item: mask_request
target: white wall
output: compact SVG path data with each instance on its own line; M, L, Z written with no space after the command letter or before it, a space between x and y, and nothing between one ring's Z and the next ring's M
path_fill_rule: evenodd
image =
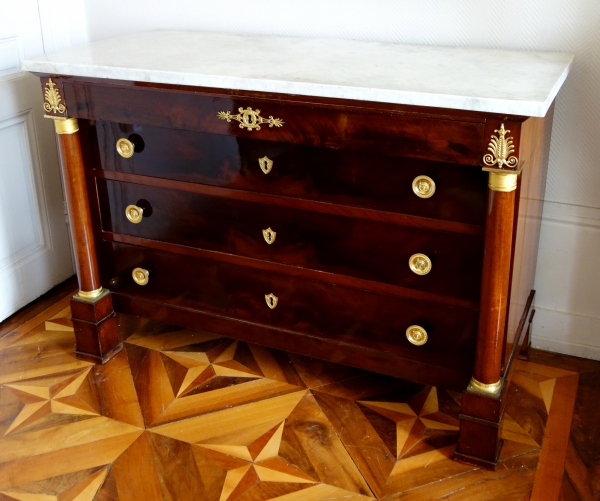
M536 285L538 291L537 310L533 342L536 347L600 359L600 157L598 153L600 140L600 0L507 0L500 2L484 0L184 0L83 0L89 40L97 40L133 32L160 28L344 38L411 43L575 52L576 58L572 72L557 99ZM496 75L500 79L511 78L508 74Z
M89 41L85 4L83 0L37 0L40 23L42 33L44 49L44 53L50 53L58 50Z

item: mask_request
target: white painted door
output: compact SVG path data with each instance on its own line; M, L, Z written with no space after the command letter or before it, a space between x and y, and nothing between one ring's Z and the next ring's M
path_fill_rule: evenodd
M0 0L0 321L4 319L74 273L67 225L65 221L63 198L54 130L51 120L43 118L42 95L39 79L20 71L20 61L22 57L38 55L44 51L37 0Z

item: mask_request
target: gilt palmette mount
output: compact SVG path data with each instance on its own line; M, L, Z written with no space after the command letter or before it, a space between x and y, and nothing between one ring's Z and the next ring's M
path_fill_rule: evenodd
M506 135L511 131L504 128L504 124L501 124L499 129L494 130L499 136L492 135L487 149L491 152L483 156L483 160L484 164L491 167L496 166L501 169L505 166L511 168L515 168L518 164L518 158L512 155L514 152L514 146L512 137Z
M66 107L61 103L62 99L55 83L49 78L46 84L45 95L44 93L45 101L43 106L46 113L58 113L62 114L66 111Z

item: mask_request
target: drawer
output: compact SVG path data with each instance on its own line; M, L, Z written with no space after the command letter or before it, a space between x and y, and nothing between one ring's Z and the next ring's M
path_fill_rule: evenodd
M98 122L97 127L102 169L205 184L210 185L353 206L484 226L487 189L487 174L479 167L316 147L303 146L260 140L161 128ZM435 183L435 192L431 198L420 198L413 191L413 179L423 175L429 176ZM124 158L117 153L116 141L121 138L132 138L139 150L130 158ZM260 169L259 160L265 158L273 163L267 175Z
M460 369L470 369L473 359L477 322L477 311L447 307L380 294L239 266L116 243L103 242L104 259L111 264L103 267L103 280L115 293L154 302L159 305L172 306L278 329L281 336L291 332L344 344L380 350L405 358ZM421 346L415 346L408 341L405 330L412 325L422 326L428 334L427 342ZM132 270L137 267L150 271L147 285L137 285L132 278ZM277 297L277 305L271 309L264 297L271 294ZM302 346L298 346L297 351L302 353Z
M100 199L102 226L104 231L174 244L241 256L369 280L461 299L478 303L483 250L483 237L409 227L369 220L321 213L184 191L103 179L97 179L97 186ZM431 271L424 275L415 274L409 267L409 258L418 253L425 254L432 262ZM140 223L134 224L126 218L126 208L132 204L146 207ZM271 243L267 242L263 230L271 230Z
M158 89L143 85L125 86L71 80L63 82L63 89L70 114L75 117L101 121L195 131L215 134L337 149L346 149L370 153L426 159L480 166L484 152L485 116L475 113L410 107L386 104L276 95L249 92L242 95L233 91L175 87ZM260 118L267 120L272 117L281 121L280 126L264 123L257 128L240 127L240 122L232 117L229 122L224 115L240 115L240 108L254 112L260 111ZM252 121L261 121L257 116Z

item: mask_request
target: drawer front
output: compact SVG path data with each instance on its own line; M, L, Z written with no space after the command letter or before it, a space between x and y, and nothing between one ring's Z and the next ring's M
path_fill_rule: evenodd
M104 257L110 265L103 267L103 279L106 286L111 278L118 277L118 284L113 279L109 285L115 293L270 327L289 331L323 339L385 351L401 357L452 368L467 369L472 366L477 322L477 311L446 307L314 281L223 263L121 244L104 242ZM420 325L427 331L428 339L424 345L416 346L407 341L406 330L410 325ZM132 270L137 267L150 271L147 285L137 285L132 278ZM273 309L268 306L265 296L270 294L277 297L277 304Z
M283 143L179 130L98 122L97 127L102 169L198 183L216 186L287 196L478 225L484 225L487 188L487 174L477 167L316 147L299 146ZM437 187L431 198L420 198L413 191L413 180L422 174L431 177ZM119 138L132 138L137 144L138 151L130 158L120 157L115 146ZM258 162L266 157L272 164L267 175Z
M269 261L364 279L476 302L479 296L483 247L483 237L407 227L374 221L320 213L176 190L102 179L98 179L97 185L101 203L102 227L104 231ZM409 268L409 258L418 253L425 254L432 262L431 271L423 276L415 273ZM126 217L126 208L132 204L147 208L140 223L134 225ZM271 230L270 236L265 234L262 230Z
M379 154L436 160L471 165L481 165L481 158L484 152L484 118L453 117L436 115L436 110L417 112L400 111L394 105L382 106L371 103L332 100L328 103L315 102L308 98L296 99L288 96L270 97L250 93L246 96L232 95L222 90L218 91L156 88L149 86L132 86L108 85L73 80L62 83L69 112L77 118L187 130L239 137L351 150ZM239 115L241 109L260 110L260 117L267 120L272 117L283 122L280 127L265 122L257 128L240 127L240 122L233 118L226 120L225 114Z

